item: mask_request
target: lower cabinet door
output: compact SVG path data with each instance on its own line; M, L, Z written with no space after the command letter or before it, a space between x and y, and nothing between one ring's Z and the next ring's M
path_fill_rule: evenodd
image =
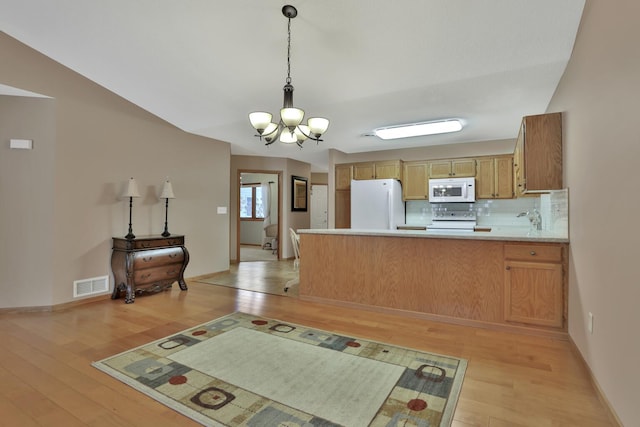
M563 276L562 265L557 263L549 263L514 261L505 261L505 282L504 296L506 321L553 327L563 327Z

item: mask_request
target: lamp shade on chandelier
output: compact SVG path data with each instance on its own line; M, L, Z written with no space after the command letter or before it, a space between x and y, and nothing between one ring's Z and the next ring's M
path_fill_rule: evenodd
M249 114L250 123L258 133L258 137L266 141L265 145L269 145L278 140L283 143L290 144L296 143L300 148L306 139L311 139L317 142L321 141L320 137L325 133L329 125L329 120L321 117L313 117L308 119L306 124L302 124L306 112L293 106L293 94L294 88L291 83L290 63L291 51L291 20L297 16L297 9L290 5L285 5L282 9L282 13L288 19L287 60L287 74L286 83L283 88L284 94L283 107L280 111L280 119L277 123L273 121L273 114L266 112L254 112Z

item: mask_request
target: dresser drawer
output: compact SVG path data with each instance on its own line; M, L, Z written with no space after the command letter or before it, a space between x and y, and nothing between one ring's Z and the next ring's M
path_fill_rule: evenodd
M182 267L182 263L178 263L174 264L164 265L163 266L134 271L134 281L136 286L156 282L161 282L169 280L178 280Z
M134 254L134 270L146 269L174 263L181 263L184 259L184 252L181 247L172 247L170 248L154 249L139 251Z
M184 236L180 235L165 237L159 237L139 238L132 240L127 240L123 238L113 238L113 248L123 250L139 250L172 246L184 246Z
M505 244L504 251L505 259L518 260L546 262L562 262L562 247L553 245L543 245L525 244L521 245L509 244Z

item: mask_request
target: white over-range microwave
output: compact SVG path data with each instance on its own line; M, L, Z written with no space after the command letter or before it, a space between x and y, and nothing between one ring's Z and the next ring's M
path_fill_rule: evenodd
M429 203L471 202L475 202L475 177L469 177L467 178L451 178L429 179Z

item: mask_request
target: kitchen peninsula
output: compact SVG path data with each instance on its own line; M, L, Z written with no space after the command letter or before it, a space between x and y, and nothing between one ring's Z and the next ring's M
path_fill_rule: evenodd
M357 230L347 229L299 230L301 239L300 298L395 313L454 323L566 338L568 239L566 232L529 231L520 227L494 227L489 231L481 231Z

